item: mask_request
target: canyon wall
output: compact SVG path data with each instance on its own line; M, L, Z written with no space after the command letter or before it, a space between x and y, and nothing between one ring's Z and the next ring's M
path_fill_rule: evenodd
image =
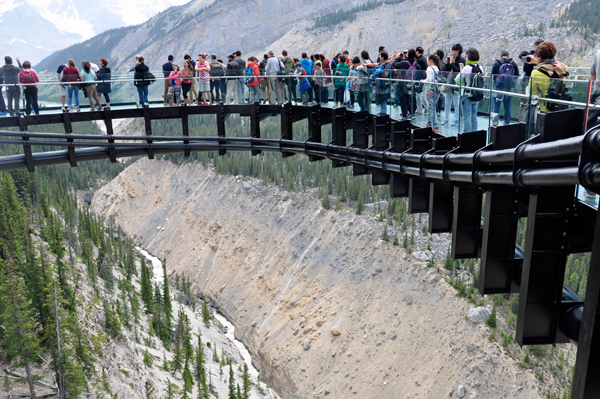
M457 386L464 385L467 397L499 398L503 397L538 398L544 389L532 371L523 369L497 345L488 342L489 328L469 321L466 315L471 306L432 268L416 260L401 247L380 240L383 223L368 215L357 215L351 210L324 210L315 192L291 193L255 180L219 175L198 164L177 165L168 161L141 159L94 195L92 206L95 212L110 216L143 247L167 261L169 272L184 273L192 278L194 291L210 301L236 325L236 335L248 346L263 381L274 387L282 398L346 398L354 395L361 398L437 398L458 397ZM442 239L433 235L433 244Z

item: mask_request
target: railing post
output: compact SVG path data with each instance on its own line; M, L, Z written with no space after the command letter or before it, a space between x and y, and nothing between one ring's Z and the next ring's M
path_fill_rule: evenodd
M181 120L182 122L182 130L183 136L188 137L189 137L189 120L188 118L189 110L188 106L182 106L184 107L179 107ZM184 157L189 157L191 152L191 150L189 147L189 140L184 140Z
M147 140L148 147L147 145L148 158L150 159L154 159L154 153L153 142L150 138L152 135L152 128L151 123L150 108L145 107L144 109L143 107L143 112L145 127L146 136L150 139Z
M287 102L283 104L281 115L281 138L285 140L293 140L293 126L292 113L293 108L291 102ZM285 158L295 155L291 152L282 152L282 157Z
M67 112L63 112L63 117L65 132L69 137L72 134L72 130L71 115ZM71 167L77 167L75 148L71 144L68 148L68 152L69 162ZM67 138L68 143L72 143L73 141L71 137Z
M110 109L104 109L104 121L108 138L108 143L114 144L114 139L110 138L114 135L111 112ZM116 163L116 151L114 146L109 146L108 150L109 152L109 158L111 163Z
M217 131L218 137L226 137L225 124L225 105L222 103L215 105L216 109L216 113ZM222 156L226 153L226 149L220 148L218 151L219 155ZM220 146L226 143L223 141L219 141Z
M34 165L32 152L30 144L27 144L29 137L27 133L28 128L27 126L27 122L24 115L20 113L19 118L20 130L22 133L22 138L24 142L23 147L25 158L26 165L29 172L34 172Z

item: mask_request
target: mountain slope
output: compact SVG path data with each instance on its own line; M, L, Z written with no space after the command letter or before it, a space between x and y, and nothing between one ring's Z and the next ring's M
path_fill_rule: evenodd
M541 0L522 2L511 0L504 2L501 10L497 10L497 2L493 0L470 2L455 0L439 3L432 0L409 0L388 4L384 2L359 0L349 1L334 0L324 3L313 0L267 0L258 2L223 0L206 5L203 0L196 0L186 5L168 10L121 36L115 46L103 46L102 51L111 57L112 67L123 67L132 61L127 56L142 53L151 67L156 68L164 63L168 54L173 54L180 61L185 53L195 56L200 52L215 53L224 58L233 51L242 49L243 55L261 55L271 49L278 53L285 48L296 57L303 51L310 53L320 52L329 57L346 49L353 55L366 48L374 59L378 45L385 45L389 51L400 50L421 45L429 52L440 48L448 52L452 44L459 42L466 48L472 46L479 47L484 64L491 64L504 48L514 54L521 50L529 50L539 35L558 44L560 60L568 60L577 55L584 40L580 34L567 33L567 27L554 27L553 20L569 3L556 5L553 12L548 12L546 3ZM367 4L368 11L357 12L355 21L343 19L340 11ZM77 57L86 58L85 46L78 45L69 50ZM319 17L319 22L328 21L323 28L315 29L315 22ZM45 68L54 63L45 60L40 64Z
M0 50L2 54L17 56L24 60L29 60L35 63L56 51L79 41L88 39L106 30L131 25L140 24L160 12L175 5L180 5L189 0L151 0L139 1L109 0L98 2L79 0L4 0L0 8L0 37L4 38L0 46Z

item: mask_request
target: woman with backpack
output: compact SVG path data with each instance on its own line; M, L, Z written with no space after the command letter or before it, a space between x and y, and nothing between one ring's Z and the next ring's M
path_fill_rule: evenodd
M138 91L139 99L139 103L145 108L149 107L148 100L148 87L155 79L154 75L149 72L149 68L145 64L145 58L141 56L137 59L137 63L134 69L134 84Z
M474 48L469 48L466 53L466 65L455 79L456 83L463 87L463 96L461 102L461 110L464 120L464 127L463 132L472 132L477 130L477 114L479 102L483 99L483 91L479 90L472 90L483 88L483 70L479 64L479 52Z
M440 61L437 55L433 54L428 56L427 61L428 66L426 70L426 79L422 80L422 82L426 83L426 94L428 106L428 118L427 127L433 128L434 132L439 133L439 128L437 118L436 106L440 95L438 86L434 83L438 83L438 77L441 68Z
M502 51L500 55L500 59L496 60L492 67L491 73L494 84L494 91L512 92L516 85L516 80L519 75L518 67L509 54L508 51ZM493 99L493 113L494 115L492 124L497 127L499 120L500 107L503 103L504 109L504 125L510 124L511 120L511 102L513 97L511 95L499 94L494 94Z
M39 115L38 99L38 88L35 83L39 82L39 78L37 74L31 67L31 63L28 61L23 61L23 70L19 72L19 81L24 87L24 93L26 101L26 114L30 116L32 107L35 114Z
M553 42L548 41L540 43L533 58L532 63L537 64L531 74L530 85L530 93L534 96L538 96L541 98L557 98L568 100L565 95L570 97L564 84L564 80L569 74L567 66L561 62L554 59L557 49ZM541 112L550 112L558 110L559 106L548 102L540 101L539 106Z
M109 94L111 91L111 70L108 64L108 60L103 57L100 61L100 69L96 74L98 83L97 87L97 91L98 95L102 94L106 102L104 109L110 109L110 99Z
M79 72L77 68L75 67L75 63L73 59L69 59L67 63L67 67L63 69L62 73L63 77L63 82L66 82L68 87L68 97L67 106L65 110L68 112L72 104L72 100L74 96L75 98L76 111L79 112Z
M83 70L81 72L80 78L83 83L80 87L84 90L88 98L90 105L90 111L95 111L95 107L94 103L96 103L99 111L101 108L101 101L99 96L97 93L97 87L95 81L97 78L95 72L91 68L91 63L86 60L82 61L82 66Z

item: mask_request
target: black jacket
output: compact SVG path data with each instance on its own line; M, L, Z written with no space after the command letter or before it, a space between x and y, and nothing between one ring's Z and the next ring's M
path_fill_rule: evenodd
M12 64L4 64L0 70L0 74L2 74L4 78L4 83L8 85L15 84L19 82L18 76L19 72L23 70L21 63L19 62L17 67Z
M134 77L135 81L134 84L135 86L144 87L149 85L153 82L150 79L149 81L150 75L148 66L140 64L135 65L134 73Z
M536 65L534 64L525 63L523 66L524 75L527 77L530 77L532 72L534 69ZM535 53L535 51L531 50L528 55L534 55Z
M456 74L460 73L460 65L458 65L462 63L464 67L466 64L466 60L464 57L460 56L453 59L455 60L451 63L446 63L444 66L444 70L447 72L451 72Z
M111 93L111 68L107 65L100 68L96 74L97 78L97 93Z

